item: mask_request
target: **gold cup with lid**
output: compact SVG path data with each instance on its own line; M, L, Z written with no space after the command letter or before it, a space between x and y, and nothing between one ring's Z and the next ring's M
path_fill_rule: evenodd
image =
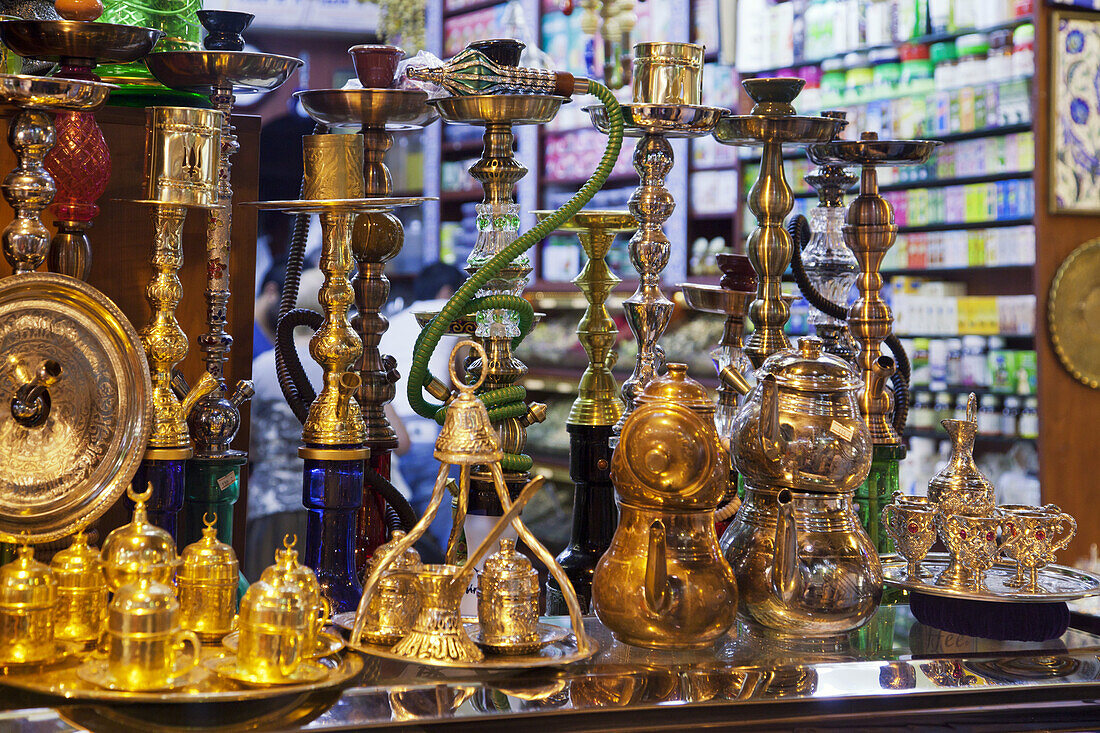
M54 639L93 646L101 636L108 604L108 591L105 581L99 549L89 546L85 533L81 530L74 535L70 546L54 555L50 566L57 584L57 600L54 612Z
M216 534L216 516L208 512L203 518L204 526L202 538L184 548L176 580L181 610L181 627L194 631L203 641L218 641L233 630L237 605L236 596L238 585L238 560L232 547L218 540Z
M165 689L179 684L199 662L201 655L201 643L196 634L179 626L180 607L170 586L147 577L117 588L108 608L107 621L107 661L95 659L88 661L77 670L78 677L107 688L135 691ZM189 647L191 652L184 654L184 648Z
M145 501L152 495L151 483L146 491L139 493L130 488L126 492L135 505L130 523L115 529L107 536L102 549L103 570L110 590L116 593L123 585L146 579L169 585L179 561L174 540L168 532L148 522Z
M421 598L417 575L423 567L419 553L411 547L403 553L395 557L388 563L387 568L370 599L367 611L367 620L363 636L372 643L391 645L396 643L410 631L419 611ZM365 569L364 580L369 576L374 564L386 557L405 536L403 531L394 531L389 542L378 547Z
M21 545L15 560L0 567L0 663L15 664L43 661L54 655L56 647L54 639L54 609L57 598L57 583L49 567L35 560L31 546Z
M329 648L320 642L321 629L328 623L331 613L331 603L323 596L320 585L313 570L299 563L297 559L298 555L294 547L297 538L289 535L284 538L284 549L276 552L276 563L265 569L261 575L261 580L273 585L279 583L289 586L302 599L304 611L308 620L302 640L302 656L307 657L322 655Z
M539 615L538 608L539 592L538 575L527 558L516 550L514 538L502 538L500 542L500 550L487 559L478 579L478 612L482 645L497 652L520 654L539 648L538 621Z
M270 684L282 682L295 673L305 657L306 633L311 621L310 602L304 595L301 586L294 585L285 575L262 579L251 585L242 600L239 618L239 636L237 649L236 668L232 673L234 679L260 684Z

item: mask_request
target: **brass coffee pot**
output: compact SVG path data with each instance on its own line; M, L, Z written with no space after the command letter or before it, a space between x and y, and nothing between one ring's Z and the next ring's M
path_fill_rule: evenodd
M668 375L651 380L639 398L639 406L624 422L620 440L612 456L611 476L618 495L619 523L611 545L598 564L593 579L593 604L596 614L621 642L653 648L699 648L707 646L726 633L735 621L738 589L732 572L720 553L713 514L726 491L729 474L729 454L721 444L714 422L715 406L701 385L688 377L685 364L668 364Z
M859 627L873 615L882 593L882 573L878 555L853 508L852 495L868 474L872 456L871 435L861 417L856 395L863 383L848 362L823 352L820 338L802 337L796 349L773 353L757 371L755 388L742 375L726 367L720 377L747 396L735 419L731 449L735 466L745 479L745 496L741 509L722 537L722 549L737 578L742 595L742 614L764 626L787 633L818 636L840 634Z

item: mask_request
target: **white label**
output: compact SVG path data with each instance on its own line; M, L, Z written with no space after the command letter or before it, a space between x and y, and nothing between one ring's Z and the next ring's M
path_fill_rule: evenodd
M217 480L217 485L220 490L224 491L237 480L235 472L231 472L224 475Z
M835 420L833 420L829 428L829 432L847 442L851 441L855 431L853 427L846 426Z

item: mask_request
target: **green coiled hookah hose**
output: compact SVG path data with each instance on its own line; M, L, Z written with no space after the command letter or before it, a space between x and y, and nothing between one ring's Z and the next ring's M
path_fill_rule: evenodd
M435 378L428 372L428 362L442 337L456 319L487 309L508 309L518 313L520 335L511 340L515 348L532 329L534 317L533 308L529 302L518 296L503 294L475 297L477 292L503 268L574 216L600 189L609 176L617 160L623 140L623 116L618 102L606 86L589 79L588 91L606 107L608 122L608 138L604 153L594 175L561 207L495 255L465 282L420 333L415 343L407 388L410 406L419 415L442 423L446 407L429 403L424 396L424 388ZM478 395L488 409L492 422L526 415L526 390L522 386L514 385L484 392ZM524 472L531 468L533 460L527 455L506 453L500 464L505 471Z

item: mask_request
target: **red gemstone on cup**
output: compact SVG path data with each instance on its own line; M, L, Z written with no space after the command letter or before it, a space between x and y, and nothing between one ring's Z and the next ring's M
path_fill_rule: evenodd
M964 540L968 537L967 536L966 530L960 530L959 533L959 537Z
M994 531L990 530L986 535L986 540L991 542L996 540L996 535Z
M1037 539L1042 540L1046 539L1045 538L1045 532L1042 530L1037 530L1036 535Z
M915 522L911 522L907 525L907 529L910 534L916 534L919 528Z

